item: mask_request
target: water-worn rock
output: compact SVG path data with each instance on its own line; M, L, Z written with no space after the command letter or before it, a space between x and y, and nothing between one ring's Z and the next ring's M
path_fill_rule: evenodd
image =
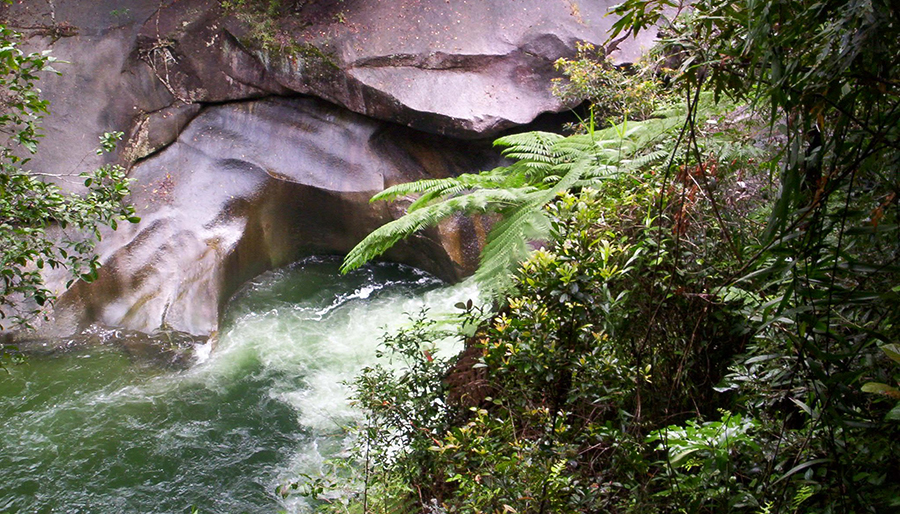
M206 107L192 120L172 146L133 167L133 199L143 221L107 235L102 246L104 269L96 283L77 285L63 295L56 310L57 325L69 330L95 322L149 332L161 326L193 334L210 333L216 329L218 316L226 300L245 281L262 272L312 254L343 254L373 229L396 216L386 204L370 204L367 199L388 185L425 177L448 176L496 163L497 157L485 144L453 141L367 118L312 98L284 99L275 98ZM390 257L431 271L450 280L459 277L476 263L478 245L466 246L430 233L398 248Z
M48 332L68 333L94 322L150 332L162 326L199 335L214 331L223 304L240 283L256 274L310 253L344 253L374 227L403 213L397 206L371 205L366 200L388 183L477 171L498 162L485 143L501 131L530 123L541 114L567 108L549 92L555 59L573 54L576 41L603 42L611 20L603 17L610 2L566 0L399 0L285 1L282 14L254 32L245 17L223 12L219 0L31 0L0 6L0 17L29 36L26 43L35 49L50 48L61 63L61 76L47 76L41 84L53 112L45 121L45 139L31 166L44 173L61 175L60 184L77 189L79 183L65 178L101 163L93 151L100 133L122 129L127 139L113 158L131 168L133 199L142 222L107 235L99 248L105 268L94 284L78 284L63 294ZM458 220L397 249L391 256L453 278L472 269L483 231L470 220ZM628 62L639 54L643 42L620 43L615 58Z
M477 3L460 0L367 0L284 2L298 7L271 26L267 51L248 34L248 24L222 11L219 0L37 0L0 7L0 12L10 25L22 29L35 47L48 48L69 65L59 65L64 75L45 78L42 85L55 110L46 123L47 138L34 164L47 172L68 172L76 162L92 166L95 136L112 129L125 130L132 138L125 156L138 159L169 144L192 111L183 104L214 103L296 93L315 95L361 114L431 132L467 138L488 138L503 130L528 123L543 112L558 112L568 107L550 93L550 80L557 75L551 64L559 57L572 55L577 40L602 44L612 20L603 15L612 1L542 0L495 0ZM634 61L648 41L621 42L611 56L620 61ZM176 110L182 123L169 123Z

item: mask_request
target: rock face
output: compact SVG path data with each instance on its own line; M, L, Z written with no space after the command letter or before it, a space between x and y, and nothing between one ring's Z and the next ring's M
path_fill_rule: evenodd
M389 184L430 176L447 176L480 167L495 158L483 144L455 143L364 117L311 98L271 99L205 107L168 148L133 167L133 200L143 218L138 225L123 226L105 238L104 271L95 283L79 285L64 296L58 307L72 317L65 325L80 326L93 321L149 332L163 325L196 335L215 331L219 312L230 295L245 281L264 271L290 263L310 254L344 254L370 231L393 217L386 204L369 204L368 199ZM461 262L450 261L438 240L423 236L419 242L400 248L392 257L452 278L477 259L477 247L463 253Z
M344 253L373 228L403 213L398 207L368 204L368 197L386 186L403 181L473 172L495 166L499 161L488 142L501 131L529 124L540 114L566 109L549 91L553 60L573 54L576 41L602 43L611 20L602 18L608 3L570 0L314 0L285 2L281 13L261 32L259 19L223 12L219 0L29 0L0 8L2 20L25 33L33 49L49 49L68 65L58 66L64 74L45 78L41 85L54 113L45 120L45 140L31 166L44 173L74 174L100 164L93 152L101 132L122 129L128 139L114 158L130 168L134 203L143 222L106 235L99 249L105 267L95 284L79 284L63 293L46 333L68 334L95 322L148 332L163 327L201 336L215 331L222 306L241 283L259 273L314 253ZM458 221L400 246L388 257L423 267L453 280L474 267L480 242L470 219ZM618 53L619 60L630 61L641 51L641 43L632 41Z

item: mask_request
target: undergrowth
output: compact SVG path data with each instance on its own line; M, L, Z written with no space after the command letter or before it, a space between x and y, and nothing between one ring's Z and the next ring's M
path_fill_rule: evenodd
M355 383L355 398L366 417L358 432L359 477L356 491L318 496L321 510L337 512L529 513L614 512L882 513L900 509L900 409L900 277L898 231L900 136L897 70L883 64L897 56L897 14L884 2L738 2L699 0L666 25L660 54L670 65L670 89L658 89L664 111L639 122L629 121L622 106L614 127L566 137L533 132L500 141L514 165L482 174L396 187L381 197L420 194L409 214L472 205L502 213L501 234L528 208L531 232L517 229L492 241L528 250L483 276L508 285L494 289L497 310L482 313L472 304L462 306L464 318L466 349L456 361L434 360L426 344L447 335L425 316L414 318L409 329L387 337L384 349L403 357L404 367L367 369ZM636 32L664 19L669 1L628 0L619 6L615 31ZM559 64L593 98L616 98L610 68L600 61ZM630 128L654 126L664 119L677 119L654 137L634 139ZM373 239L350 258L372 258ZM381 233L402 237L398 224Z

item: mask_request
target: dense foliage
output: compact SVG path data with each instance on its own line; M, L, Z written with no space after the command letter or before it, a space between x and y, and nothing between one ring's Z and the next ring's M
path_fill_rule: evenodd
M44 279L44 270L60 268L69 270L72 280L93 280L100 265L93 251L103 225L115 228L118 220L137 221L132 207L123 203L128 191L124 168L108 164L80 177L83 188L80 194L66 193L50 180L65 180L66 177L53 177L28 170L29 156L37 151L41 117L48 112L48 101L42 97L37 84L41 74L54 72L50 52L28 53L20 48L20 35L0 24L0 132L4 136L0 142L0 329L27 326L37 310L55 298L55 292L48 288ZM122 133L108 133L101 137L98 153L111 152Z
M576 43L577 54L574 59L561 58L555 62L555 66L564 76L552 81L552 91L557 97L570 103L589 102L594 116L601 120L610 119L619 123L625 119L636 120L644 120L652 116L663 106L665 96L661 87L660 81L656 79L654 71L643 62L627 66L629 73L624 73L604 55L604 51L588 43Z
M404 355L405 366L369 369L356 381L357 399L367 416L359 437L366 457L360 493L328 498L322 509L357 512L824 512L891 512L900 507L900 442L900 346L898 203L900 199L900 17L888 0L741 2L702 0L683 7L664 0L629 0L617 7L616 35L663 26L656 71L666 81L629 97L615 91L617 71L582 47L579 59L559 63L571 83L557 85L559 93L587 96L615 120L666 102L680 104L679 123L631 148L627 158L605 159L610 134L589 133L566 137L536 133L516 136L516 145L577 150L507 153L517 164L477 176L400 186L379 198L421 193L410 209L415 231L423 210L453 203L463 208L489 184L502 230L519 207L503 191L553 192L531 207L545 222L542 243L513 273L510 288L500 289L500 310L481 318L476 307L465 305L465 320L467 349L455 362L435 360L426 348L444 335L427 317L417 317L409 330L388 337L386 348ZM373 257L375 248L407 228L402 220L366 242L350 259ZM567 172L580 168L577 179L560 186ZM641 85L647 78L628 76L620 83ZM556 169L548 175L525 170Z
M423 333L424 319L400 336L409 365L395 375L381 367L366 371L357 383L358 399L370 418L363 434L371 446L398 436L400 440L382 450L369 491L388 495L387 505L395 505L404 488L457 512L544 512L645 511L671 504L663 481L652 478L660 471L650 434L668 423L698 415L719 417L717 409L729 403L712 389L724 377L724 364L746 347L751 328L742 314L710 291L728 271L727 257L730 249L712 242L723 225L734 228L754 203L751 193L727 200L699 189L695 181L708 171L721 181L721 192L737 189L738 175L757 152L719 130L709 134L708 147L732 158L715 169L708 161L703 168L685 164L677 182L664 187L665 176L652 159L634 167L623 167L571 192L564 193L542 207L552 236L515 271L514 290L505 297L505 307L468 338L469 362L439 363L429 358L420 345L443 335ZM759 183L753 194L762 194L766 184ZM646 146L666 145L654 137ZM722 201L717 214L709 202ZM727 122L715 115L708 121Z
M378 256L400 240L427 226L434 225L449 216L461 213L495 213L503 216L490 231L475 277L487 291L499 296L511 286L510 273L529 253L531 243L546 239L551 233L550 219L544 207L560 193L604 182L627 170L665 157L665 153L658 151L636 156L638 150L654 146L680 120L679 111L674 109L659 118L630 124L626 122L604 130L595 131L590 123L587 133L566 137L554 133L536 132L508 136L497 139L494 146L504 147L503 156L516 160L513 164L477 174L466 174L444 179L428 179L391 187L373 197L371 201L394 200L412 194L421 194L408 208L406 215L375 230L349 252L341 270L347 272Z

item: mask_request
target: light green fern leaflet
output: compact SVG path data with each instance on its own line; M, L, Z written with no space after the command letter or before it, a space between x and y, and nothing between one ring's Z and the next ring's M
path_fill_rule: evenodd
M347 254L341 270L346 273L381 255L400 240L455 214L499 213L501 218L490 231L475 277L486 292L499 295L511 284L512 271L530 252L530 242L548 238L552 228L544 207L562 192L587 186L597 181L609 179L623 170L662 159L668 153L649 151L662 135L681 123L680 115L629 124L625 123L604 130L568 136L545 132L528 132L498 138L494 144L504 148L502 155L515 160L513 164L480 173L442 179L429 179L393 186L374 196L371 201L390 200L417 195L404 216L373 231Z

